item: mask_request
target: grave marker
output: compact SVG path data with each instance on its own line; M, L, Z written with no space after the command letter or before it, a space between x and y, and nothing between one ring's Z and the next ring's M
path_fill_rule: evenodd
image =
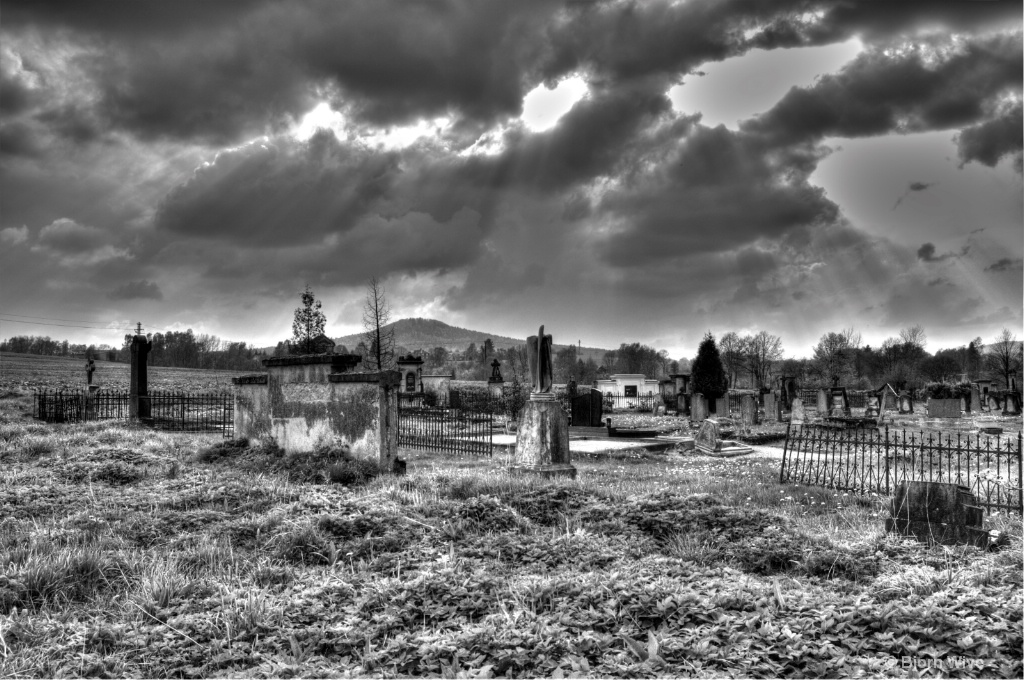
M692 423L702 423L708 416L708 412L707 401L702 393L697 393L692 395L690 412L691 410L690 419Z
M905 390L899 394L899 413L904 414L913 414L913 401L910 396Z
M802 424L805 422L806 418L803 402L801 398L798 397L793 399L790 420L790 424Z
M827 391L821 388L817 393L816 407L819 417L823 417L827 415L829 410L829 400Z
M829 395L828 416L833 417L850 417L851 414L847 392L845 387L834 387L829 390Z
M1011 392L1006 394L1004 398L1002 415L1007 416L1021 415L1021 397L1019 393Z
M741 399L741 422L746 427L750 427L758 424L759 419L758 406L757 400L751 395L744 395Z
M694 441L697 449L704 453L720 456L729 457L753 452L752 448L735 441L723 439L719 421L710 417L703 422Z
M961 418L961 398L943 399L937 399L933 398L928 400L927 405L927 412L929 417L938 418Z
M148 354L152 348L152 343L146 336L141 334L141 323L137 329L137 334L131 338L130 354L129 417L133 419L148 419L151 415L150 403L148 397L148 377L147 362Z
M722 417L728 417L730 413L728 393L715 400L715 411L717 416Z
M982 412L982 406L980 389L977 384L971 384L970 389L970 411L974 414L978 414Z
M945 483L916 481L899 483L890 506L890 517L885 521L886 530L913 537L922 542L934 542L946 545L968 544L984 548L988 546L989 534L982 528L983 511L968 487Z
M781 408L781 400L773 393L769 392L764 395L764 402L765 422L778 422L782 419Z

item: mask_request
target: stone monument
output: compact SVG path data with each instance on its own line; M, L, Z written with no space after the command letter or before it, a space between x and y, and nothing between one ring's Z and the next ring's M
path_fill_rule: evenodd
M577 470L571 463L567 415L552 390L552 336L544 334L543 324L537 336L527 338L527 350L531 379L531 396L523 409L518 426L514 461L508 470L514 474L532 473L546 476L567 476L575 479Z
M982 406L980 389L977 384L971 384L970 389L970 411L974 414L980 414L982 411Z
M148 379L147 362L148 354L152 348L152 342L141 331L141 323L137 329L136 335L131 338L130 353L129 417L133 419L147 419L151 417L150 402L148 398Z
M913 401L909 393L903 390L899 395L898 402L899 406L898 407L899 413L904 414L908 414L913 413Z
M753 452L752 448L736 441L723 439L721 425L717 419L710 418L703 421L694 442L697 450L703 453L724 457L730 457Z
M708 416L708 410L707 401L703 394L697 393L692 395L690 413L690 421L694 424L698 424L704 421Z
M890 506L890 516L885 522L886 530L913 537L922 542L935 542L946 545L969 544L984 548L988 546L989 536L982 526L984 513L968 487L936 482L911 481L899 483Z
M744 427L751 427L757 425L759 421L758 404L756 399L753 395L746 394L741 397L741 421Z
M806 417L802 399L797 397L792 400L792 406L790 418L790 424L804 424Z
M777 397L774 393L770 392L764 395L764 409L766 422L778 422L782 419L781 415L781 399Z
M825 417L829 411L829 401L828 392L824 389L819 389L817 393L816 409L817 411L818 417Z

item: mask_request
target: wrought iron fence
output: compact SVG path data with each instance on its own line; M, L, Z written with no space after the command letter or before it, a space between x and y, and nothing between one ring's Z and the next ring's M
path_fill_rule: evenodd
M425 407L407 406L400 403L399 414L398 443L402 446L458 455L492 455L493 435L493 413L485 411L474 411L444 407Z
M234 395L229 392L202 393L156 392L140 398L140 413L146 414L147 424L160 429L188 431L222 431L227 438L233 435L233 417Z
M897 485L905 481L926 481L950 483L968 487L987 511L1007 511L1019 513L1023 511L1021 436L954 435L884 429L844 429L811 424L792 425L788 427L779 482L795 482L862 493L873 492L891 495Z
M192 431L221 431L225 437L233 436L234 396L229 392L204 393L158 392L139 397L138 416L142 423L161 429ZM91 394L78 390L43 390L35 393L33 417L52 423L67 423L97 420L128 420L131 416L131 395L126 391L99 390Z
M82 420L85 406L85 393L80 390L42 390L36 392L33 404L33 417L40 420L50 423L78 422Z
M652 393L633 396L629 396L617 394L604 394L602 400L604 409L614 411L625 411L652 412L655 408L664 404L664 400L661 395Z

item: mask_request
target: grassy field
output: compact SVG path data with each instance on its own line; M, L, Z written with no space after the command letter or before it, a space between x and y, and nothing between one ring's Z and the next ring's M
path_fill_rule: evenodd
M85 361L81 359L0 352L0 390L25 389L84 389L86 384ZM158 367L150 366L148 370L149 388L155 390L180 390L201 391L230 388L232 377L246 374L245 372ZM130 370L129 364L96 359L93 383L107 389L127 390L129 386Z
M883 499L778 483L778 461L674 454L578 461L579 478L572 482L509 478L500 460L456 459L408 452L409 475L347 484L327 482L324 459L288 458L261 442L225 442L213 436L162 433L111 422L49 426L32 420L28 390L6 389L0 407L0 677L397 677L420 676L463 677L806 677L887 676L1020 677L1022 673L1022 572L1020 519L997 516L986 520L1012 537L1003 551L925 546L885 535Z

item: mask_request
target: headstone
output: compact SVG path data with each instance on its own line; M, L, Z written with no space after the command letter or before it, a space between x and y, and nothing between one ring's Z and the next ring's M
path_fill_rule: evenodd
M518 423L514 463L508 468L511 474L537 474L545 477L564 476L575 478L577 470L571 463L567 415L552 390L552 336L544 334L543 324L537 335L527 338L527 350L531 379L531 392L529 401L525 405Z
M691 402L690 417L691 423L702 423L708 416L708 412L707 401L703 394L697 393L692 395Z
M758 403L754 396L748 394L741 397L741 422L746 427L750 427L758 424Z
M981 396L978 385L972 384L970 388L970 411L974 414L982 413Z
M783 376L780 381L780 396L782 404L782 408L786 410L791 410L793 401L797 396L797 385L795 377Z
M915 538L920 541L948 545L967 544L985 548L989 542L988 532L982 528L984 513L968 487L945 483L916 481L899 483L890 506L890 516L885 522L886 530Z
M866 397L866 404L865 417L873 418L877 418L881 415L880 399L877 394L868 394Z
M999 398L995 395L993 393L989 392L987 396L988 402L988 411L994 411L1001 410L1002 406L1001 406Z
M898 401L899 408L898 409L900 414L909 414L913 413L913 402L909 394L905 391L900 393Z
M715 400L715 412L718 417L727 417L730 415L729 400L728 395L724 395L724 396Z
M932 398L927 401L927 412L929 417L936 418L961 418L961 401L959 398L945 399L936 399Z
M719 421L713 418L709 418L702 423L695 440L695 447L701 452L713 455L729 457L752 452L752 448L735 441L723 439Z
M774 394L770 392L764 395L764 402L765 422L779 422L781 419L781 400Z
M823 417L828 414L829 408L829 402L827 390L821 389L817 393L817 397L816 406L819 417Z
M803 405L802 399L798 397L793 399L790 420L790 424L803 424L806 419L805 411Z
M892 388L887 383L886 386L882 388L881 395L881 408L883 411L888 410L898 410L898 396Z
M690 415L690 401L692 397L686 394L677 394L676 400L677 402L677 409L680 414L686 415Z
M502 376L500 372L500 368L501 364L497 359L494 359L491 364L492 369L492 373L489 379L489 382L494 383L500 383L504 382ZM573 381L574 386L575 388L575 381Z
M1006 394L1004 399L1002 415L1007 416L1021 415L1021 395L1015 392L1011 392Z
M95 364L94 360L90 358L86 361L85 368L87 383L87 385L92 385L93 375L95 371Z
M828 416L833 417L850 417L851 413L846 388L842 387L834 387L829 390Z

